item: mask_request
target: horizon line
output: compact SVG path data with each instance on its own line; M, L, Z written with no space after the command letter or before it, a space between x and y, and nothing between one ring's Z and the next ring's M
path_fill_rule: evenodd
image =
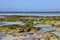
M7 12L3 11L4 12L0 11L0 13L60 13L60 11L45 11L41 12L37 11L5 11Z

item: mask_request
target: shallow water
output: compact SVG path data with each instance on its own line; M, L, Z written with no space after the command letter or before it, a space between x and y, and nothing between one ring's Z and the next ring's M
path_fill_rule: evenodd
M38 31L41 32L45 32L55 30L54 32L51 32L60 38L60 28L53 27L52 25L48 24L38 24L33 26L38 27L42 28ZM58 31L59 31L59 32L58 33Z
M0 22L0 26L9 25L17 24L20 25L25 25L25 23L21 22Z

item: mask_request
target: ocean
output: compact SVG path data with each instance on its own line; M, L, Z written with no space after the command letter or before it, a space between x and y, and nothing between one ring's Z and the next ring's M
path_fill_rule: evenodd
M26 16L24 15L33 16L60 16L60 13L0 13L0 15L23 15Z

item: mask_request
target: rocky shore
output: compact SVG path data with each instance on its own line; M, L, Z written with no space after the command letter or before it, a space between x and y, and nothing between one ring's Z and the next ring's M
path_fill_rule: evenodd
M13 34L9 34L3 33L3 35L0 39L1 40L60 40L60 38L53 33L51 32L23 32L25 33ZM1 33L0 35L1 37Z
M0 40L60 40L60 16L26 16L18 15L20 16L16 15L11 15L13 16L9 15L11 16L7 15L9 16L5 16L2 18L0 18Z

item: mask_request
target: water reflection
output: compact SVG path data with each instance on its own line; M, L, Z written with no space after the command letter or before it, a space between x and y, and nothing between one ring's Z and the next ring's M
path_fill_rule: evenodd
M60 29L52 26L53 25L47 24L37 24L33 26L36 27L40 27L40 29L41 27L40 32L44 32L54 30L60 30Z
M25 23L21 22L0 22L0 26L9 25L17 24L20 25L25 25Z

